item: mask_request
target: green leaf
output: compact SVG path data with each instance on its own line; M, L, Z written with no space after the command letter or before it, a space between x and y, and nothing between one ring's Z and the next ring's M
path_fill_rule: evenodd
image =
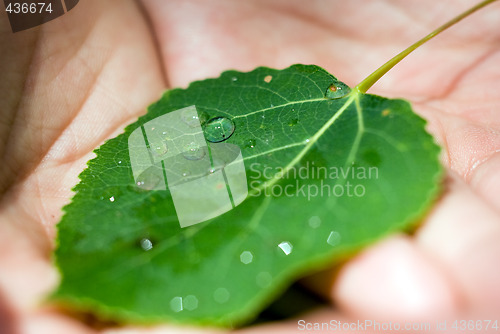
M147 114L126 128L124 133L102 145L81 175L72 202L64 208L65 214L58 226L58 247L55 254L63 279L54 297L79 308L94 310L104 316L126 321L143 322L167 321L171 322L235 326L250 320L298 277L329 264L392 232L407 229L424 215L438 194L442 170L438 160L439 148L424 128L426 122L414 113L405 100L393 100L352 90L321 68L310 65L295 65L283 70L260 67L248 73L226 71L218 78L193 83L186 89L168 90L160 100L149 107ZM180 228L170 190L144 190L137 186L132 171L128 143L132 132L160 116L192 105L196 106L200 122L206 122L205 135L210 149L217 142L235 145L241 149L249 192L248 197L232 210L205 222ZM202 203L194 199L187 199L194 210ZM223 132L214 134L214 128Z

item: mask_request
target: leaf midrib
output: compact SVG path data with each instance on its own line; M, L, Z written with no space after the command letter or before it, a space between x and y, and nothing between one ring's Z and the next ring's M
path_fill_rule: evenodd
M349 97L344 104L314 135L304 142L305 144L304 148L300 151L294 159L288 163L286 167L281 171L279 173L275 173L273 177L249 193L249 196L256 195L255 193L266 189L272 186L282 178L278 175L285 175L308 153L311 148L319 139L335 122L343 113L355 100L359 100L359 95L360 93L356 90L352 90L350 94L348 95ZM324 99L313 99L316 101L321 100L326 101L330 100L322 98ZM359 136L360 131L359 127L357 136Z

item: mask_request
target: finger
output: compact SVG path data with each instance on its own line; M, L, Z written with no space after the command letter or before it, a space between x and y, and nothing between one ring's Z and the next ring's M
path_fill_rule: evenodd
M19 333L24 334L68 334L66 333L75 334L97 334L97 332L78 322L69 318L49 312L37 312L35 313L26 314L20 321L18 325L19 329Z
M410 238L406 236L399 235L386 239L363 252L352 261L346 264L339 274L337 282L331 286L330 295L340 308L356 316L380 319L409 320L443 318L457 312L458 293L444 271L423 252L419 250Z
M426 223L416 235L416 240L420 248L435 259L443 269L447 271L463 294L467 307L478 312L496 312L497 315L500 310L500 269L498 265L500 261L500 215L457 177L454 177L450 183L449 193L433 211Z
M23 313L37 308L39 304L57 283L57 272L50 264L50 252L51 246L37 221L31 221L25 216L17 212L12 205L0 210L0 216L4 219L0 225L0 290L3 291L6 304L16 313Z
M7 304L3 297L2 290L0 287L0 333L15 333L16 323L17 325L17 319L16 315L11 308L9 304Z

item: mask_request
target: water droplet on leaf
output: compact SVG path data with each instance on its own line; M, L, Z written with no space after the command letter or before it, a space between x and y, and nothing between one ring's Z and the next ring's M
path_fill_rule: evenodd
M183 300L183 307L186 309L190 311L195 310L197 307L198 309L198 299L193 295L187 295Z
M299 120L297 119L293 119L289 121L288 125L291 126L296 126L294 125L298 124Z
M293 245L291 243L287 241L282 241L278 246L283 252L285 255L289 255L291 253L293 249Z
M202 123L198 114L193 114L193 110L189 108L189 109L184 110L181 114L181 118L183 122L187 124L188 126L193 128L198 126Z
M316 216L313 216L309 218L308 222L309 226L313 228L317 228L321 225L321 221L320 217Z
M253 254L249 251L243 251L240 255L240 261L244 264L248 264L252 262L253 260Z
M248 148L254 148L256 144L256 140L254 139L250 139L246 142L245 147Z
M147 170L138 176L136 183L137 187L138 187L142 190L151 190L155 189L160 182L161 180L160 176L156 173L151 172L150 170Z
M168 147L165 141L155 146L151 147L151 150L154 155L158 157L160 157L164 155L168 152Z
M148 251L152 249L153 247L153 245L150 239L145 238L140 241L141 248L146 251Z
M192 142L186 146L183 152L183 155L186 159L191 160L198 160L202 159L205 155L206 154L204 149L196 143Z
M175 312L179 312L183 310L183 302L182 297L175 297L171 299L170 304L171 309Z
M206 140L214 143L221 142L226 140L233 134L235 130L235 126L233 122L229 119L225 117L215 117L208 121L205 126L204 131Z
M115 186L111 186L108 188L106 188L100 197L101 200L105 200L110 202L114 202L119 199L121 194L123 193L123 189L121 187Z
M327 89L325 93L325 98L330 99L338 99L343 97L349 94L351 90L350 89L347 85L339 81L338 82L331 84Z
M341 236L338 232L334 231L331 231L328 237L327 242L329 244L333 246L335 246L339 244L341 240Z

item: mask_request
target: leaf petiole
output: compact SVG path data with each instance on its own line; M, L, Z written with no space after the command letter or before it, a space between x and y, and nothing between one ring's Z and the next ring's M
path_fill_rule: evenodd
M404 58L420 46L450 27L482 8L498 0L485 0L454 18L441 26L426 36L410 46L388 61L367 77L353 89L364 94L370 88L384 75Z

